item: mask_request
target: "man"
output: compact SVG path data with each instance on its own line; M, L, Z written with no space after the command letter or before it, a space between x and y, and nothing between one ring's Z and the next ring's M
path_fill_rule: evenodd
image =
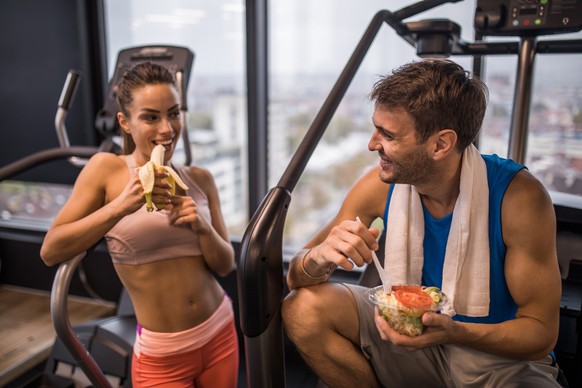
M370 96L375 105L373 117L374 130L368 149L379 154L379 166L361 177L348 193L336 217L315 236L291 261L287 281L291 292L283 303L283 318L287 333L309 365L328 386L466 387L557 386L558 369L551 353L558 336L561 283L556 253L555 238L556 221L551 199L541 183L522 166L510 160L480 155L472 144L478 135L486 108L488 94L486 86L450 60L424 60L404 65L376 83ZM372 262L372 250L378 250L378 229L368 227L378 217L386 223L386 269L394 284L418 284L441 287L450 300L442 313L425 313L422 317L424 332L414 338L395 332L368 301L363 287L328 282L329 276L338 266L348 271Z

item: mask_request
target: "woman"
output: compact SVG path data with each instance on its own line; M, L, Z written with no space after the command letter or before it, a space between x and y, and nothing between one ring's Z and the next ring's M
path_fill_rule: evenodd
M133 303L138 323L132 366L133 387L158 386L236 387L238 376L238 345L232 303L213 275L226 276L234 269L234 253L222 216L218 193L213 177L208 171L199 167L181 168L178 173L188 188L186 192L177 185L175 195L170 194L169 174L163 169L156 170L152 201L164 210L148 212L145 206L144 192L137 170L149 161L152 150L158 144L165 146L164 162L168 167L182 129L179 96L173 75L163 66L148 62L135 65L126 72L117 86L118 120L123 132L125 155L119 156L109 153L98 153L91 158L78 177L70 198L56 217L44 240L41 250L42 260L51 267L86 250L105 237L116 270Z

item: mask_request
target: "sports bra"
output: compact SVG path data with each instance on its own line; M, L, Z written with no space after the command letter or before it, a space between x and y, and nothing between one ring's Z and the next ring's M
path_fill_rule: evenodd
M182 257L198 256L202 254L199 244L198 234L187 225L179 226L170 225L168 215L170 210L147 212L145 205L139 210L121 219L105 236L106 241L113 263L120 264L138 265ZM186 192L196 203L199 214L207 220L211 220L207 196L193 180L183 167L176 171L189 188ZM137 169L133 155L126 155L125 159L130 171Z

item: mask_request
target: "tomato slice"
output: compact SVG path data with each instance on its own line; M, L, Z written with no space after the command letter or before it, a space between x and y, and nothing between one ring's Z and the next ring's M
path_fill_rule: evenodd
M392 290L394 291L403 290L401 291L416 292L422 292L422 286L414 285L395 285L397 286L392 286Z
M410 308L419 309L429 309L433 302L432 298L427 294L423 292L420 286L394 286L393 290L395 297L399 303L406 307Z

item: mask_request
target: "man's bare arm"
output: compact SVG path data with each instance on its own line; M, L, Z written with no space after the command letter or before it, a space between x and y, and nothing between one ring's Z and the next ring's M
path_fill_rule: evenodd
M368 172L355 183L348 193L337 215L306 244L305 248L297 253L291 260L287 277L287 283L290 289L326 282L329 277L329 270L333 270L338 266L348 270L352 270L355 264L360 266L371 261L370 249L377 249L376 234L367 227L377 218L383 216L389 185L381 181L378 176L378 169L374 168ZM363 224L357 222L356 217L360 218Z

